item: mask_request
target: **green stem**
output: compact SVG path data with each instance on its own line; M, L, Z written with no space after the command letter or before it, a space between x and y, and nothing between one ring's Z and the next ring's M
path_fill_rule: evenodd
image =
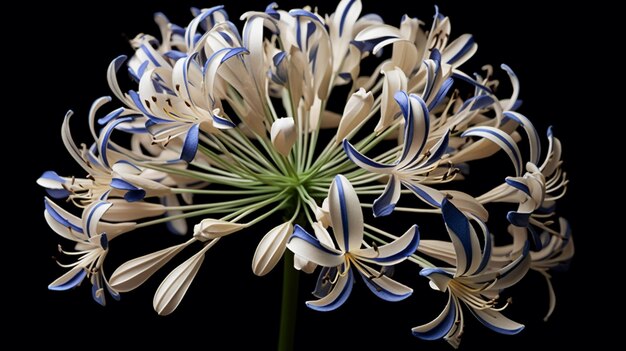
M294 256L288 249L283 258L284 265L283 270L283 284L280 325L278 351L294 351L294 339L297 309L299 276L299 271L293 268Z

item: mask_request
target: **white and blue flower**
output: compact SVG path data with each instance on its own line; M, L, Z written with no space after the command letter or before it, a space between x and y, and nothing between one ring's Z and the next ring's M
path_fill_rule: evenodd
M452 265L452 267L423 268L419 275L429 278L433 289L448 293L448 302L441 314L430 323L413 328L413 334L421 339L432 340L443 338L456 348L459 344L464 325L462 303L483 324L494 331L504 334L515 334L521 331L524 326L505 317L501 312L508 304L499 305L499 291L518 282L526 273L529 268L531 259L527 243L523 251L508 264L502 267L491 267L492 242L490 234L484 223L475 217L470 215L482 233L484 243L481 248L480 241L475 229L466 215L445 198L442 204L442 213L451 242L425 241L419 250Z
M320 272L319 283L327 286L318 300L307 302L307 306L315 310L328 311L338 308L346 301L351 292L354 281L354 270L358 273L371 291L380 298L389 301L397 301L405 299L412 293L412 289L394 280L369 265L373 264L383 266L391 266L403 261L415 251L419 243L419 233L416 225L412 226L403 236L385 245L362 248L364 231L363 216L358 197L349 181L343 175L337 175L329 189L329 211L334 240L322 226L315 226L317 236L313 236L297 225L286 246L298 256L325 268Z
M95 201L85 208L80 218L73 215L46 198L44 216L50 227L60 236L74 243L74 251L60 251L69 256L77 256L78 258L75 262L68 264L59 264L63 267L70 269L64 274L49 285L49 290L67 290L78 286L86 277L92 282L92 295L95 301L102 305L105 304L104 288L116 299L119 299L119 294L113 289L109 285L103 271L103 264L109 249L109 241L121 234L133 230L135 226L134 222L108 223L100 220L113 204L102 200Z

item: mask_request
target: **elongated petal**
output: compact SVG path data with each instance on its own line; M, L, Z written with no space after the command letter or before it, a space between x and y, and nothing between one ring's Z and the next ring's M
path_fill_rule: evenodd
M367 92L362 88L352 95L346 104L337 132L336 138L336 142L340 142L360 125L370 113L374 102L374 98L371 92Z
M354 280L353 274L351 270L349 270L343 275L339 275L331 291L325 296L317 300L311 301L307 301L306 304L309 308L319 311L325 312L334 310L341 306L347 299L351 293Z
M469 129L462 134L462 137L471 136L478 136L490 140L504 150L512 161L515 168L515 175L520 176L522 169L522 159L521 154L517 145L511 136L499 129L485 126L486 127L475 127Z
M473 56L477 50L478 45L476 44L472 35L468 34L463 34L448 45L446 47L442 52L442 62L448 63L454 67L457 67L461 65Z
M350 182L342 175L336 175L329 190L329 211L334 234L339 247L345 252L349 252L360 248L363 240L364 228L363 215L358 197Z
M449 333L457 319L457 310L451 292L448 295L448 301L443 311L432 321L423 325L412 328L413 335L424 340L435 340L443 338Z
M346 153L348 158L358 166L370 172L375 173L379 173L388 174L392 173L395 168L395 165L390 165L382 164L371 159L357 151L352 144L349 143L349 141L344 139L343 144L343 148Z
M442 214L451 239L454 246L457 259L457 270L456 277L473 270L479 264L482 257L479 242L475 232L471 226L467 217L448 200L445 197L442 203Z
M389 180L383 192L373 203L373 213L375 217L379 217L386 216L392 213L394 209L396 204L400 198L401 192L401 184L400 180L393 174L389 176Z
M98 233L98 226L103 215L108 209L112 204L108 202L102 201L98 201L93 203L86 208L83 213L82 220L82 225L88 237L92 237L102 233Z
M140 286L156 272L187 246L191 242L187 242L152 253L127 261L116 269L109 280L110 286L117 291L121 292L125 292L133 290Z
M413 291L412 289L380 273L365 265L360 265L358 270L366 285L376 296L386 301L395 302L403 300L409 297Z
M153 306L156 312L160 315L167 315L173 312L178 306L184 297L186 292L196 275L205 257L206 251L216 243L220 239L216 239L207 244L204 248L174 269L163 281L158 288L154 296L153 302Z
M481 310L473 309L469 309L472 313L481 323L490 329L494 331L502 334L511 335L516 334L520 332L524 329L524 325L518 323L511 320L503 315L499 312L488 309Z
M144 202L142 201L131 203L125 200L119 199L111 199L107 201L112 204L107 211L103 214L102 219L108 221L116 222L133 221L140 219L158 216L165 213L165 208L160 204Z
M312 236L298 225L296 225L292 236L288 239L287 247L296 255L307 261L326 267L335 267L345 263L345 258L341 252L327 248L320 243L319 240Z
M293 227L291 222L286 222L272 229L262 238L257 247L252 262L252 269L254 273L259 276L265 275L271 271L282 257L284 253L288 239L293 231Z
M394 95L399 91L403 91L407 89L407 76L398 68L388 71L383 71L384 76L383 79L383 84L381 96L381 117L374 130L378 134L391 125L394 120L401 112L399 106L394 100Z
M69 231L70 230L78 234L83 234L83 229L81 219L74 215L66 211L56 204L47 198L44 199L46 219L51 228L56 231L59 235L69 238L71 240L76 240L71 235L68 237Z
M528 137L530 153L529 156L530 161L537 166L539 162L539 158L541 154L541 142L539 138L539 135L530 120L521 114L513 111L506 111L502 114L507 117L515 121L521 125L524 129Z
M298 135L294 121L294 119L290 117L277 119L272 125L271 130L271 141L274 147L278 152L284 156L288 156L291 150L297 139Z
M414 94L408 95L404 92L400 91L395 94L395 98L401 109L405 119L404 140L403 151L397 167L405 167L413 163L420 155L427 141L430 128L430 122L429 113L425 103L419 96Z
M87 273L83 266L78 265L74 267L50 284L49 283L48 289L51 290L61 291L70 289L78 285L82 282L85 277Z
M420 234L417 226L415 224L400 237L390 243L374 248L361 249L354 252L354 255L367 261L374 262L381 265L393 265L403 261L409 256L414 253L419 245Z

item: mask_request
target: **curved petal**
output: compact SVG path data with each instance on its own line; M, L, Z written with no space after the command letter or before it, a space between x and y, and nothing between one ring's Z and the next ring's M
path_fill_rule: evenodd
M511 335L516 334L520 332L524 329L524 325L513 321L503 315L499 312L489 309L479 310L473 309L469 309L472 313L481 323L490 329L501 334Z
M287 246L294 254L304 259L325 267L335 267L344 263L345 259L342 252L332 251L321 244L318 239L312 236L298 225L296 225L293 234L289 239Z
M47 286L49 290L61 291L70 289L78 285L82 282L85 277L87 273L85 269L81 266L75 266L53 282Z
M343 275L339 275L333 289L325 296L317 300L311 301L307 301L306 304L311 309L324 312L334 310L341 306L347 299L351 293L354 280L353 274L351 270L349 270Z
M387 165L379 163L365 156L355 149L349 141L344 139L343 142L343 148L346 153L347 157L359 167L373 173L378 173L389 174L393 172L395 165Z
M443 311L432 321L423 325L412 328L413 335L424 340L435 340L443 338L449 333L457 319L457 312L456 305L453 301L452 293L448 293L448 301Z
M382 194L378 198L374 200L373 205L373 213L375 217L379 217L386 216L392 213L394 209L396 204L400 198L401 194L401 184L400 180L393 174L389 176L389 180Z
M521 114L513 111L504 111L503 115L517 122L521 126L523 127L528 137L530 153L529 156L530 161L537 166L539 162L539 158L541 154L541 142L539 138L537 131L530 120Z
M112 204L108 202L104 201L97 201L88 206L84 211L82 217L82 226L86 233L88 237L94 237L99 234L100 234L97 229L101 219L104 214Z
M329 202L329 211L333 230L335 238L339 246L345 252L349 252L361 248L364 232L364 228L363 215L358 197L350 182L342 175L336 175L330 187L328 196Z
M394 96L405 118L404 143L402 155L398 163L398 167L405 167L413 163L420 155L427 141L430 129L430 120L428 110L423 100L418 95L414 94L409 95L405 92L399 91Z
M457 271L455 276L460 276L472 271L480 264L482 256L479 242L475 232L469 222L468 218L445 197L442 202L442 215L451 240L454 246L457 260L456 261Z
M395 302L403 300L409 297L413 291L412 289L390 278L383 274L381 274L373 269L364 265L359 265L358 268L360 274L367 287L378 297L386 301Z
M510 135L497 128L483 126L485 127L478 127L470 128L461 135L462 137L473 136L478 136L490 140L504 150L512 161L515 168L515 173L517 176L521 176L522 166L522 159L521 154L517 145Z
M419 245L420 235L417 225L414 225L400 237L389 243L381 246L357 250L353 254L364 260L374 262L381 265L393 265L403 261L409 256L414 253Z

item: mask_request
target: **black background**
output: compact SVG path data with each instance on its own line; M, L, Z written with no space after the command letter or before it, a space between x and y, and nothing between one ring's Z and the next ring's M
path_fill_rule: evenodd
M134 292L124 294L120 303L108 298L109 305L103 308L92 301L88 286L64 293L47 291L47 284L64 272L52 261L59 240L43 221L43 191L33 183L42 172L51 168L62 174L81 174L62 146L59 130L65 110L72 108L79 116L85 116L93 99L109 93L105 73L109 61L121 53L132 54L126 40L143 31L158 36L158 29L152 21L152 13L162 11L175 23L184 26L190 19L189 6L208 7L218 4L210 1L110 1L77 5L53 2L22 12L24 28L30 39L14 43L13 48L24 53L24 63L7 66L9 70L27 67L16 81L22 92L33 95L18 113L34 122L29 133L39 150L15 162L30 169L19 197L28 211L27 232L10 235L19 242L4 249L7 257L13 257L6 268L18 276L10 279L8 306L11 335L25 345L42 341L74 348L129 345L163 347L171 344L185 349L195 345L208 349L274 349L278 326L281 275L280 268L263 278L254 277L249 268L256 241L264 232L244 234L222 242L208 254L203 267L178 310L169 317L159 317L152 309L152 296L168 268ZM589 18L593 27L595 6L552 8L541 2L464 2L438 1L441 12L451 17L453 38L465 32L473 33L480 48L465 71L478 71L482 64L508 63L521 78L523 106L521 112L529 116L541 131L552 124L563 143L565 163L572 184L560 207L560 213L572 221L577 253L568 274L555 273L554 282L558 300L553 317L546 323L541 320L547 308L547 290L540 275L532 272L515 292L515 303L505 312L527 326L521 334L509 337L496 334L479 325L468 312L461 349L544 348L568 348L600 336L591 331L604 322L596 317L597 310L611 302L594 286L596 277L585 272L585 267L594 267L597 254L593 238L600 229L591 226L598 209L588 205L587 159L592 123L583 124L586 114L586 61L593 43L582 39L588 31L579 19ZM445 295L432 292L422 279L409 274L407 284L417 289L410 299L396 304L381 302L358 282L349 301L337 311L321 314L303 306L315 281L309 276L302 278L296 344L297 350L334 349L349 347L393 349L404 347L426 350L451 349L444 341L428 342L411 337L409 328L432 320L445 305ZM405 12L430 24L434 10L432 1L411 1L410 9L403 1L365 1L363 13L378 12L388 23L397 24ZM107 261L108 272L125 260L179 242L161 226L132 235L126 244L140 247L135 252L112 255ZM240 26L239 15L246 10L264 10L265 2L234 1L225 4L232 21ZM282 9L303 7L303 1L281 1ZM79 117L73 120L75 131L85 130ZM335 7L324 3L319 13L331 13ZM498 73L505 86L507 77Z

